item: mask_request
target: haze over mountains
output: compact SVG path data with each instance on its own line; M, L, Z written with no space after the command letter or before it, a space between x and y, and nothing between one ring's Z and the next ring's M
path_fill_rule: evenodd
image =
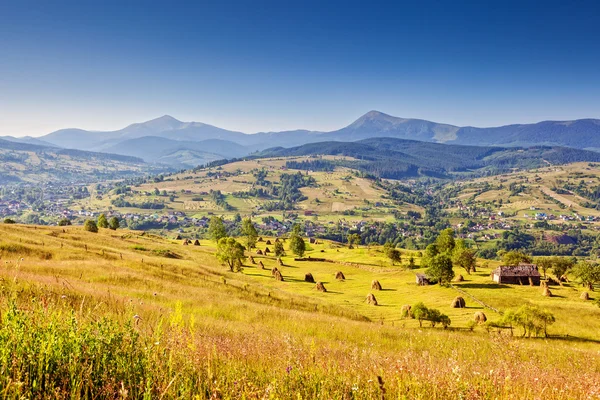
M218 159L244 156L253 152L275 147L292 147L310 143L330 141L350 142L373 138L384 137L440 143L485 146L534 146L538 145L561 146L593 150L600 150L600 119L586 119L571 121L545 121L533 124L510 125L490 128L461 127L417 119L398 118L376 111L370 111L351 124L339 130L328 132L319 132L303 130L276 132L263 132L251 134L228 130L198 122L182 122L168 115L149 121L130 125L120 130L103 132L77 129L63 129L36 139L4 138L11 140L98 152L106 152L143 158L147 162L162 163L177 167L190 167Z

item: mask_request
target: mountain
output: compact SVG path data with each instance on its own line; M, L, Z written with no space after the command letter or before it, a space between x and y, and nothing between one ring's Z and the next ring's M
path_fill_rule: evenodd
M198 122L182 122L168 115L145 122L133 124L116 131L99 132L76 129L65 129L54 132L38 139L56 146L99 152L114 152L142 157L147 161L169 163L174 166L188 165L198 161L211 159L215 156L226 158L237 157L274 147L293 147L311 143L332 141L350 142L379 137L385 137L439 143L486 146L547 146L570 147L582 149L600 150L600 120L586 119L571 121L545 121L533 124L509 125L489 128L463 127L417 119L395 117L378 111L370 111L346 127L330 132L300 130L277 132L262 132L251 134L228 130ZM206 140L226 141L227 145L214 150ZM129 141L143 138L154 138L136 142ZM179 156L185 151L189 152L183 157ZM195 143L204 143L200 148Z
M14 142L29 144L44 146L51 147L56 147L56 146L48 142L32 137L28 136L24 137L19 137L19 138L11 136L0 136L0 140L4 140Z
M305 165L307 169L315 169L330 163L351 167L382 178L396 179L421 176L448 177L469 174L479 175L505 172L514 169L525 169L583 161L592 162L600 162L600 153L591 151L562 147L538 146L529 148L488 146L476 146L445 144L390 138L372 138L353 142L325 142L313 143L291 148L278 148L268 149L254 156L259 157L276 157L315 156L314 160L307 161ZM318 158L323 155L352 157L354 160L325 161Z
M247 148L234 142L217 139L211 139L199 141L186 141L174 140L156 136L146 136L138 138L126 140L103 150L115 154L120 154L138 157L147 162L163 163L183 167L192 167L212 161L220 159L233 158L241 157L248 154ZM186 156L182 156L186 151L189 152Z

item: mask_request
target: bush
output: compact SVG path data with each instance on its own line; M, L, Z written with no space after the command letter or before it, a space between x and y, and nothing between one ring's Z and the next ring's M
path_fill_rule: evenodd
M72 225L71 221L67 218L63 218L58 222L58 226L68 226Z
M16 223L13 219L7 218L5 218L4 221L5 224L14 224Z
M98 226L97 226L95 221L91 220L86 220L84 224L84 228L85 230L90 232L97 233L98 231Z

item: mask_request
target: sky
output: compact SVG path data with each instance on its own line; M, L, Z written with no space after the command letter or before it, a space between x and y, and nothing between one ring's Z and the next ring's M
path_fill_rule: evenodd
M496 126L504 124L600 117L600 6L588 1L392 1L211 1L54 1L0 0L0 135L40 136L58 129L72 127L93 130L113 130L168 114L182 121L197 121L247 133L299 129L327 131L342 128L372 109L399 117L424 119L462 126Z

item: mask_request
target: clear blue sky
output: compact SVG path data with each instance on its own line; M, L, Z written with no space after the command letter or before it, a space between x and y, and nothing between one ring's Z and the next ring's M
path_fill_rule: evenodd
M342 127L372 109L403 117L421 118L460 125L488 126L544 120L600 117L600 7L593 2L430 1L386 2L279 1L203 2L40 1L0 0L0 135L40 135L65 127L106 130L168 114L182 120L195 120L246 132L302 128L326 131Z

